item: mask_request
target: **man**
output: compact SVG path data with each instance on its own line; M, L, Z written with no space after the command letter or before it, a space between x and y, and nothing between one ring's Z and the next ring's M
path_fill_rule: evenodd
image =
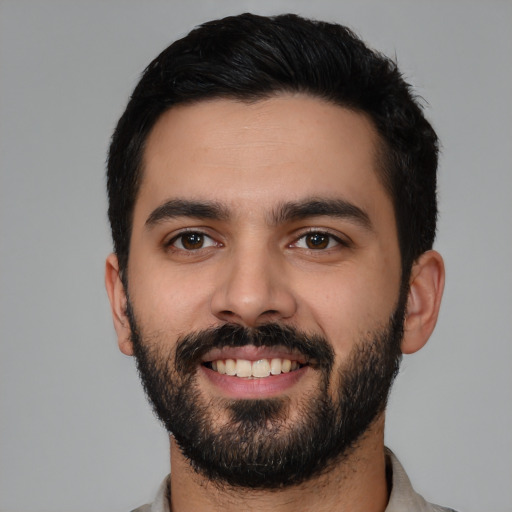
M278 510L385 511L440 511L414 492L400 464L383 442L385 404L403 353L414 353L426 343L436 324L444 283L442 256L432 250L436 220L437 138L393 62L368 48L343 26L310 21L291 15L266 18L247 14L205 24L169 47L148 66L114 132L108 162L109 211L115 250L106 263L106 283L121 352L135 357L147 395L170 435L171 471L152 506L140 507L139 511Z

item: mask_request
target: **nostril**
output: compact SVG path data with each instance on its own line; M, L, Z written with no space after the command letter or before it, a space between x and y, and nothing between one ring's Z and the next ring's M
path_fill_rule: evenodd
M239 314L230 310L223 310L218 313L217 316L226 322L248 327L252 327L273 321L275 321L281 316L278 310L270 309L257 314L252 315L246 314L245 315Z

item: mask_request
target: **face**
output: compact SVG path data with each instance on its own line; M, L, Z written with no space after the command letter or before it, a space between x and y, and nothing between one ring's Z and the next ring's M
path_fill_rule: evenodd
M201 436L202 447L218 443L224 466L254 462L255 467L283 453L300 454L307 438L316 440L326 430L324 455L324 467L348 451L382 411L397 364L404 304L399 304L401 269L393 205L377 175L377 136L371 122L362 115L304 95L283 95L249 104L228 100L216 100L174 108L160 118L146 142L143 177L135 207L127 277L132 340L121 345L126 354L135 350L145 385L160 414L198 470L238 483L208 468L213 460L201 461L186 446L199 442L190 437ZM250 470L245 476L244 485L251 485ZM335 455L332 446L342 446Z

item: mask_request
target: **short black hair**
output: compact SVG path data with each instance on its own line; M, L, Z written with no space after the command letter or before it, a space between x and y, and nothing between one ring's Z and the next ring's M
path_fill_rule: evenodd
M393 202L402 261L402 278L408 279L411 267L416 258L432 247L435 236L437 215L436 176L438 157L438 140L434 130L424 116L421 106L393 60L371 49L349 29L342 25L305 19L293 14L265 17L247 13L205 23L172 44L150 63L143 73L113 134L108 159L107 181L110 220L114 245L122 275L127 267L134 207L143 170L142 166L145 144L151 130L162 114L177 104L193 103L214 98L230 98L245 101L256 101L282 92L303 93L364 114L371 119L379 135L381 144L376 156L379 175Z

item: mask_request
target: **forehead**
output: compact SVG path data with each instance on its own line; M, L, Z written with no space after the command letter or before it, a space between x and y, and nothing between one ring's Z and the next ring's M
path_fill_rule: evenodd
M378 175L377 151L379 139L373 124L365 115L310 96L297 94L284 94L251 103L228 99L218 99L174 107L161 116L148 137L143 162L143 174L135 211L146 210L173 197L199 199L212 199L232 207L235 212L262 210L266 206L313 197L351 200L371 212L379 202L385 202L388 209L392 206Z

